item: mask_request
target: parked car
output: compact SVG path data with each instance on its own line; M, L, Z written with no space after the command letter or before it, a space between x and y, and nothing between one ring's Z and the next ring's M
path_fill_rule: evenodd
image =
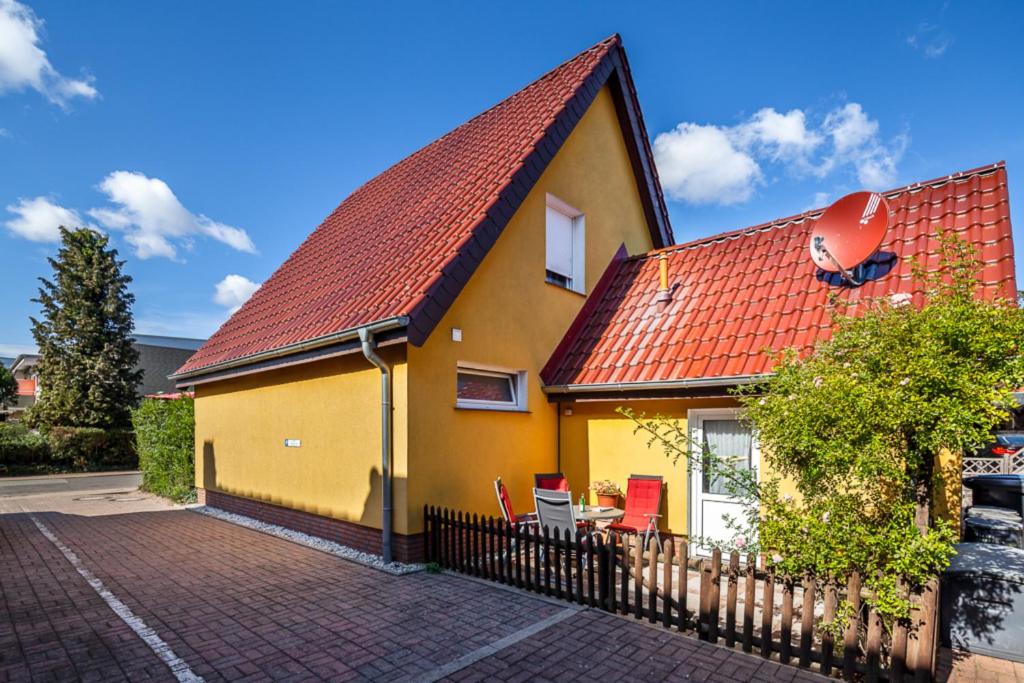
M994 433L995 440L977 452L974 457L999 457L1011 454L1016 452L1024 447L1024 432L1020 431L999 431Z

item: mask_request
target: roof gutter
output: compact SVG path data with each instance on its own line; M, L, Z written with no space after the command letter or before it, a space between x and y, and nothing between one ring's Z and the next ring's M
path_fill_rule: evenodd
M407 326L409 320L407 316L397 316L366 325L351 328L312 339L288 345L278 348L207 366L183 373L169 375L169 378L176 381L208 374L222 370L238 367L339 343L358 339L362 330L367 330L373 334L402 328Z
M774 373L761 373L763 374L746 375L712 378L703 378L661 381L555 385L542 387L545 394L577 394L619 392L623 393L639 391L702 388L752 384L771 377Z

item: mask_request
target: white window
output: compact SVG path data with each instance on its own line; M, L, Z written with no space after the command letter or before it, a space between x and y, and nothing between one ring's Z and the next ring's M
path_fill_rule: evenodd
M494 368L459 364L457 371L456 394L456 407L464 408L522 411L526 411L526 373L521 371L512 371Z
M585 237L584 214L549 193L546 199L546 281L553 284L581 293L585 293Z

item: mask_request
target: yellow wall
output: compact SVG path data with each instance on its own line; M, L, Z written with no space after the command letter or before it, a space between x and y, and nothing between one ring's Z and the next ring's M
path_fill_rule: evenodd
M380 528L381 502L380 372L359 353L209 384L196 386L196 486ZM394 531L407 534L406 493L407 469L407 372L403 347L381 349L381 355L394 363ZM301 439L300 448L285 448L284 439Z
M585 301L582 295L545 283L545 195L549 192L585 214L586 288L589 294L622 242L633 255L653 247L610 93L604 88L578 124L447 314L422 348L409 348L409 393L410 503L413 520L424 503L498 515L492 482L499 474L509 487L516 511L532 511L533 473L556 471L557 411L542 392L539 373ZM456 368L459 362L485 364L528 373L528 413L455 409ZM589 481L569 479L574 493L582 492ZM451 328L463 330L463 342L452 342Z
M666 485L663 496L661 528L680 534L688 533L687 516L689 494L686 460L674 462L657 446L648 448L646 436L634 433L635 422L616 412L617 407L626 407L650 417L661 415L678 420L682 429L687 430L687 411L691 409L735 407L736 403L730 399L659 399L661 400L579 402L562 406L572 410L572 416L562 416L561 457L563 470L571 480L585 483L607 479L616 482L625 493L629 474L662 475ZM591 496L590 501L596 504L596 497Z

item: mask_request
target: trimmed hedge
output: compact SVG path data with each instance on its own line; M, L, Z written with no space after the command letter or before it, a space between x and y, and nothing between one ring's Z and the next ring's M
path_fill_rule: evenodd
M140 407L133 411L133 423L138 444L139 464L143 476L141 489L182 502L194 502L196 498L195 480L194 399L187 397L176 399L144 399Z
M50 450L45 438L40 435L31 433L25 426L15 423L0 423L0 468L7 469L19 469L29 467L47 467L50 463Z
M135 469L138 463L133 432L109 431L93 428L65 427L52 427L43 434L31 432L24 425L16 424L3 424L0 428L0 469L20 473L59 471L89 471L119 469Z
M138 466L138 458L135 450L134 435L130 432L81 427L50 427L46 433L46 439L49 445L51 456L51 463L57 467L75 470L134 469Z

